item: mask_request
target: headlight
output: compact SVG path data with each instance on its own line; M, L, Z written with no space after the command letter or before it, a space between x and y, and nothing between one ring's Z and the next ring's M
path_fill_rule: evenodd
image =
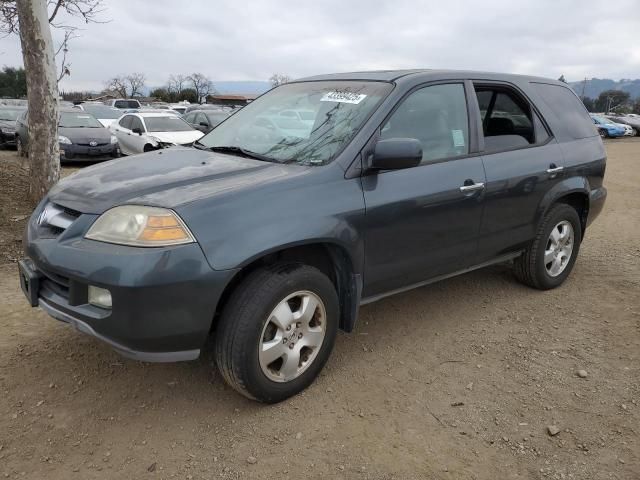
M119 143L118 142L117 137L113 135L111 135L110 139L110 143L113 144Z
M64 144L72 144L72 142L68 137L61 135L59 135L59 139L58 137L59 143Z
M151 247L175 245L195 242L194 237L181 219L171 210L162 208L131 205L127 205L112 208L101 215L90 228L84 238L117 244L145 247Z

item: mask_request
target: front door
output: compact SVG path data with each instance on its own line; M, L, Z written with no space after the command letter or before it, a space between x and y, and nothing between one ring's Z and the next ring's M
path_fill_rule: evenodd
M423 149L423 162L419 166L403 170L382 171L365 175L362 180L366 208L365 261L363 295L365 299L462 269L470 265L476 252L478 233L482 214L485 177L481 157L469 155L469 135L467 106L464 83L451 83L423 87L408 95L382 126L380 138L415 138L421 142Z

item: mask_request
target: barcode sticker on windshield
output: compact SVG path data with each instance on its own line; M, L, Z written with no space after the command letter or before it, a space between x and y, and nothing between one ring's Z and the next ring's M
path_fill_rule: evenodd
M319 100L325 102L333 102L354 104L358 104L368 95L364 94L359 94L351 92L341 91L334 91L328 92Z

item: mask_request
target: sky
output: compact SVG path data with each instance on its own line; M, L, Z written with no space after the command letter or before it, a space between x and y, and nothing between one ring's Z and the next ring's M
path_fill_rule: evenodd
M437 68L467 69L528 74L557 78L563 74L568 81L589 78L640 78L640 17L637 0L616 0L615 5L611 2L579 0L396 0L392 1L368 0L215 0L104 0L105 11L99 17L105 23L85 24L77 22L80 37L71 41L69 56L71 76L61 82L61 90L102 90L107 79L119 74L142 72L147 76L147 86L162 86L171 74L202 72L213 80L266 80L275 72L296 78L315 74L372 69ZM18 66L22 64L19 40L14 36L0 39L0 65ZM54 30L54 42L62 40L63 32Z

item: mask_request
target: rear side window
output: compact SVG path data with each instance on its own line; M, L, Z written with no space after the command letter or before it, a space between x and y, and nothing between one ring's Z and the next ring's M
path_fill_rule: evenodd
M594 127L593 122L589 116L586 109L578 97L568 88L558 85L545 84L532 82L533 87L562 124L563 128L572 139L579 139L598 135L597 131Z

